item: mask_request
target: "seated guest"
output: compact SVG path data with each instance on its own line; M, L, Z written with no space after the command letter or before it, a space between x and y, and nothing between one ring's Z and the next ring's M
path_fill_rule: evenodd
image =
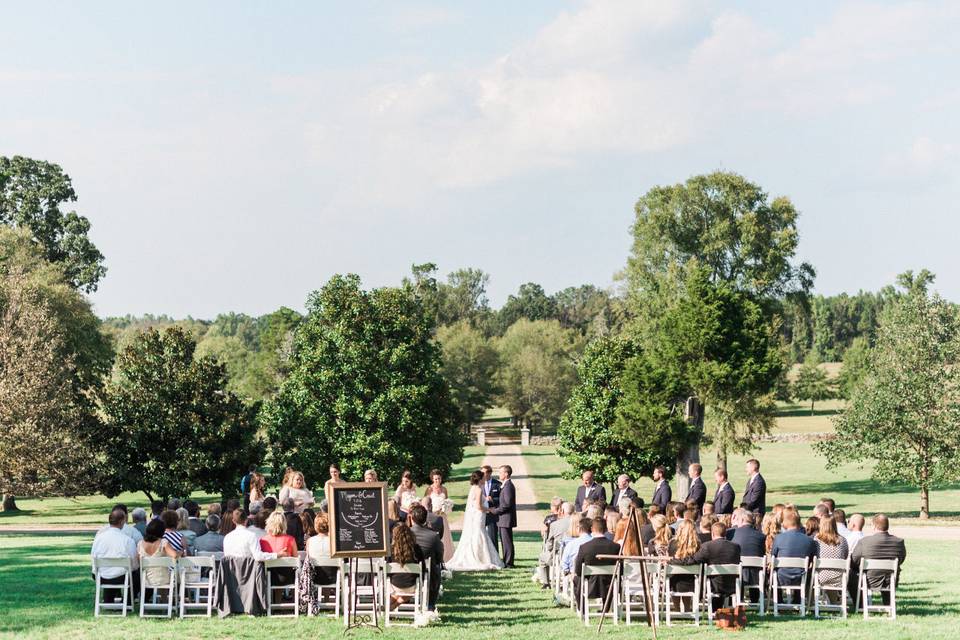
M116 508L110 512L108 519L108 527L98 532L94 538L91 550L91 561L102 558L130 558L131 564L133 594L138 594L140 589L137 545L132 538L124 534L122 530L126 522L127 515L125 510ZM118 567L105 567L99 571L102 584L121 585L125 582L125 570ZM109 602L121 597L121 591L104 591L104 599ZM96 572L92 576L96 581ZM133 603L133 595L129 602ZM163 527L162 523L158 526Z
M312 509L305 509L300 515L300 522L303 530L304 538L304 551L307 540L317 534L314 525L316 515Z
M847 525L846 515L844 510L839 508L834 510L832 514L836 527L838 535L839 535L845 538L848 532Z
M563 502L562 498L556 496L551 499L550 506L550 510L548 514L544 519L541 528L541 536L543 540L547 540L550 525L560 517L560 508Z
M603 506L599 503L593 503L584 510L584 516L592 520L599 517L602 517L603 511Z
M167 506L167 510L175 511L181 507L181 501L176 498L171 498L168 502Z
M655 514L650 519L650 523L653 531L653 535L648 544L648 554L656 556L669 557L670 553L670 542L672 531L667 525L666 517L661 514Z
M233 510L228 510L225 516L221 518L221 524L218 532L223 538L235 529L236 525L233 516L234 512L240 507L238 507Z
M813 558L817 552L816 543L799 528L799 518L796 511L786 510L783 517L783 531L776 536L770 554L778 558ZM805 570L798 568L783 568L778 570L777 576L779 584L787 586L799 585Z
M561 569L565 575L570 574L574 571L574 566L580 547L591 539L592 520L583 516L578 522L578 537L571 540L564 546L561 558Z
M187 509L181 507L176 512L178 517L177 532L180 533L184 540L186 549L185 555L193 555L194 551L194 545L197 535L194 531L190 530L189 525L189 515Z
M832 515L835 510L836 510L836 506L835 501L831 498L821 498L820 503L826 507L827 511L826 515Z
M317 532L306 541L306 551L309 558L313 561L328 560L330 556L329 523L327 514L321 513L314 518L313 528ZM312 570L313 582L317 584L334 584L337 579L337 569L333 567L314 566Z
M399 523L392 529L391 552L387 561L403 565L423 562L423 552L416 544L411 530L404 523ZM392 611L402 604L412 601L416 594L417 575L409 574L392 574L390 578L390 606Z
M541 552L538 557L538 563L536 571L536 576L542 588L548 588L550 584L551 563L555 553L561 553L562 546L567 532L573 520L572 516L574 508L573 503L562 502L558 509L558 518L549 525Z
M591 523L590 532L590 539L580 545L573 565L574 583L574 594L579 607L581 592L580 578L583 574L583 566L613 565L617 561L608 559L597 559L601 555L618 555L620 550L618 545L606 537L607 532L606 521L602 518L596 518ZM595 575L589 577L587 581L587 598L605 598L609 589L612 576L606 575Z
M820 527L821 518L830 516L824 515L819 516L813 516L807 519L804 526L804 533L809 537L816 538L818 532Z
M147 522L146 511L142 508L137 507L131 512L131 516L133 524L133 528L141 535L141 537L145 535Z
M268 515L277 509L278 503L277 499L272 496L268 496L262 500L262 511L266 511Z
M649 529L649 536L652 537L653 533L645 514L641 509L634 509L634 518L637 522L638 527L639 539L635 536L626 537L626 533L631 525L628 517L624 517L618 522L617 529L622 532L620 540L614 540L622 544L622 554L636 556L642 554L648 540L644 540L644 531Z
M260 548L263 552L276 553L278 557L291 557L295 558L299 555L294 537L286 533L286 518L282 512L273 512L268 518L266 524L266 535L259 539ZM292 567L274 570L274 584L292 584L295 576L295 571Z
M766 537L753 526L755 515L751 512L744 509L737 509L732 516L739 525L727 531L727 538L739 547L741 557L764 557L767 552L766 545ZM756 568L743 568L741 575L744 587L758 585L760 569Z
M144 538L138 545L138 554L139 558L150 557L168 557L176 560L178 554L167 542L164 537L165 529L162 520L152 520L148 526ZM142 571L141 578L148 588L154 589L169 586L171 574L171 569L160 567L151 567Z
M286 534L292 536L296 543L298 550L303 550L304 546L304 532L302 524L300 520L299 513L295 511L295 503L293 497L289 497L282 502L283 515L286 522Z
M628 518L632 507L632 501L628 498L622 498L617 506L619 511L620 517L614 530L613 540L618 543L622 543L629 522Z
M670 527L676 532L676 531L684 519L684 514L686 510L686 507L684 503L675 502L668 505L668 522L670 523Z
M771 553L776 536L781 532L781 522L780 518L776 512L771 512L763 515L761 530L765 538L765 554ZM755 513L754 518L757 517Z
M233 514L234 529L223 538L223 552L225 556L234 557L252 557L260 561L277 558L277 553L266 553L261 550L258 536L245 526L247 515L242 509L236 509Z
M574 513L569 519L568 526L561 539L561 549L566 549L569 543L579 537L580 533L580 522L583 517L581 513Z
M713 501L705 501L702 510L701 516L706 516L715 515L715 505Z
M814 508L813 517L818 519L822 517L832 515L832 512L827 505L821 502L817 504Z
M668 547L668 556L682 564L688 561L700 550L700 540L696 532L694 524L690 521L682 520L677 528L675 535ZM693 591L695 585L694 576L690 575L670 577L671 591Z
M897 559L899 567L906 559L906 549L903 539L894 536L889 533L889 521L886 515L881 513L874 516L872 522L875 533L862 538L851 553L852 565L852 574L858 573L861 561L865 559ZM866 572L868 588L875 589L886 588L890 586L890 572L870 570ZM889 605L889 592L884 591L882 595L884 604ZM898 570L897 578L898 582L901 574Z
M197 536L203 535L207 530L204 523L200 518L200 509L199 504L192 500L186 500L183 506L188 515L187 520L187 527Z
M164 505L162 501L155 501L157 500L151 502L151 519L158 519L161 515L164 510Z
M835 519L831 516L823 516L815 538L817 545L817 556L822 559L847 559L849 552L846 540L837 533ZM843 571L831 569L822 569L815 577L822 586L843 586L841 582ZM832 603L840 602L840 593L828 590L827 594Z
M864 536L863 529L865 525L865 519L863 515L859 514L853 514L849 520L847 534L843 536L847 540L849 552L852 554L853 550Z
M225 509L224 513L226 513L228 517L237 509L241 508L241 504L240 500L234 498L227 500ZM231 517L227 519L232 519Z
M712 526L717 522L717 518L714 516L705 516L700 519L697 532L702 545L712 540Z
M434 531L426 527L427 521L427 510L418 503L411 507L407 525L412 531L416 544L420 547L424 560L431 559L430 581L430 591L428 599L428 611L434 611L439 593L444 550L443 544L439 535Z
M207 515L214 515L221 516L222 511L220 503L212 503L207 506Z
M163 521L165 528L164 539L166 539L168 544L181 556L186 555L187 545L182 534L178 531L179 519L178 514L174 511L166 510L161 513L160 519Z
M392 531L393 527L402 520L401 518L397 501L390 497L387 501L387 516L389 529Z
M247 529L254 534L258 540L267 535L266 525L267 520L272 513L264 510L262 510L255 515L247 518Z
M683 559L678 557L670 561L673 563L689 565L704 564L709 565L732 564L739 564L741 556L741 550L739 546L725 538L726 528L722 523L714 523L711 527L711 540L702 545L696 553ZM724 599L736 593L736 575L731 576L717 576L711 577L711 589L714 594L713 609L721 607Z
M128 514L128 510L125 504L119 503L113 506L113 510L121 510L124 514L125 520L122 531L136 543L142 540L142 533L136 528L125 521ZM109 525L105 525L97 531L103 531L109 528Z
M196 552L222 552L224 536L219 533L221 524L221 520L219 516L212 514L206 517L205 523L206 531L203 535L198 536L194 542L194 548Z
M606 525L606 535L609 540L613 541L614 537L614 533L620 520L620 513L616 508L608 507L605 513L604 518Z

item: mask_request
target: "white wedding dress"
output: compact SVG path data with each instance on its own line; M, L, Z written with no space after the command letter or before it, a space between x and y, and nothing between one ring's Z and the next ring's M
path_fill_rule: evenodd
M487 534L485 526L485 513L481 510L480 503L482 491L479 486L475 485L470 488L460 540L453 557L450 561L445 563L446 567L454 571L479 571L494 570L503 568L503 563L499 557L492 541Z

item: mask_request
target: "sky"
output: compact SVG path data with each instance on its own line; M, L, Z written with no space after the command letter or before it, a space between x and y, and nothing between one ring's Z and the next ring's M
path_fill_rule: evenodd
M649 188L719 169L739 172L774 196L788 195L800 212L798 258L817 267L816 292L824 294L880 289L904 270L926 268L937 274L936 290L960 301L960 117L960 3L875 2L509 1L465 2L164 2L53 2L7 3L0 26L0 155L23 155L59 163L72 178L79 197L74 208L92 222L91 237L106 257L108 272L92 299L100 316L149 313L210 318L227 310L262 315L283 305L297 309L335 273L358 273L368 287L398 284L414 263L435 262L442 276L460 267L479 267L490 274L489 299L497 307L524 282L540 282L549 293L586 282L609 288L628 257L634 204Z

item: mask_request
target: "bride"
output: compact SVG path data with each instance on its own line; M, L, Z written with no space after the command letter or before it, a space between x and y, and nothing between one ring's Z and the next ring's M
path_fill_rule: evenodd
M503 564L498 556L496 548L486 532L485 523L485 514L487 510L482 504L482 490L480 484L483 476L480 471L474 471L470 478L470 489L460 539L453 557L450 561L445 563L446 567L454 571L483 571L503 568Z

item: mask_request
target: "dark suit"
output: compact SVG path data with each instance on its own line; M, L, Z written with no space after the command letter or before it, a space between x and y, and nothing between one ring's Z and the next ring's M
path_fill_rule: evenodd
M574 504L575 512L582 512L584 501L589 498L595 500L599 500L605 503L606 499L605 487L595 482L588 487L581 484L578 488Z
M658 506L662 514L666 514L666 505L672 500L672 492L668 482L664 479L656 489L651 503Z
M501 488L501 484L498 478L491 477L489 493L488 493L486 480L480 485L483 492L482 499L482 506L489 508L493 508L498 507ZM498 518L495 514L488 512L485 517L485 522L487 533L493 543L496 550L498 547L498 537L497 522ZM486 497L492 498L492 502L487 502Z
M734 507L735 493L728 481L723 487L716 492L714 500L714 514L721 515L732 514Z
M707 542L692 556L682 560L673 560L671 563L689 565L704 564L708 565L731 564L740 564L741 551L739 546L722 538ZM714 609L722 606L723 596L733 595L736 591L736 576L715 576L710 578L712 591L721 596L714 601Z
M687 497L685 498L684 502L688 502L692 501L696 502L698 513L702 512L703 506L706 500L706 487L702 479L699 477L691 481Z
M906 550L904 540L885 532L877 532L872 535L863 537L855 546L851 556L851 579L859 575L859 567L862 559L898 559L898 567L903 563L906 557ZM889 571L867 571L867 584L872 589L885 588L889 586L890 576ZM882 595L884 604L889 604L889 593L883 591ZM898 570L898 581L900 575Z
M652 541L655 533L654 530L653 525L648 523L640 528L641 541L644 548Z
M504 565L508 567L514 567L514 555L513 530L517 525L515 488L509 478L501 484L499 504L493 511L497 518L497 525L503 556Z
M818 555L817 543L805 534L802 529L790 529L784 531L776 536L771 551L771 556L783 558L810 558ZM798 568L784 568L778 570L778 582L783 585L799 585L804 571Z
M581 545L576 557L574 565L574 573L576 577L574 584L575 597L579 608L580 596L580 580L584 565L592 566L616 564L614 560L598 560L597 555L618 555L621 547L604 536L595 537ZM587 598L606 598L612 576L598 575L587 578Z
M424 559L431 559L430 586L428 605L428 610L434 610L439 592L441 577L441 567L443 560L443 545L438 533L428 528L415 524L410 528L417 545L420 549Z
M748 526L741 526L727 530L727 539L739 546L741 557L764 557L766 553L765 546L765 537L760 531ZM760 570L756 568L747 568L742 571L742 578L744 586L758 584Z
M748 510L753 512L762 516L765 512L765 508L766 486L763 477L758 473L754 478L752 482L749 481L742 500Z
M429 511L427 513L427 527L437 533L442 539L444 534L444 522L442 517Z
M622 490L618 489L614 491L612 500L610 504L614 506L619 508L619 501L624 497L628 498L632 500L638 496L635 490L628 486L627 488Z

